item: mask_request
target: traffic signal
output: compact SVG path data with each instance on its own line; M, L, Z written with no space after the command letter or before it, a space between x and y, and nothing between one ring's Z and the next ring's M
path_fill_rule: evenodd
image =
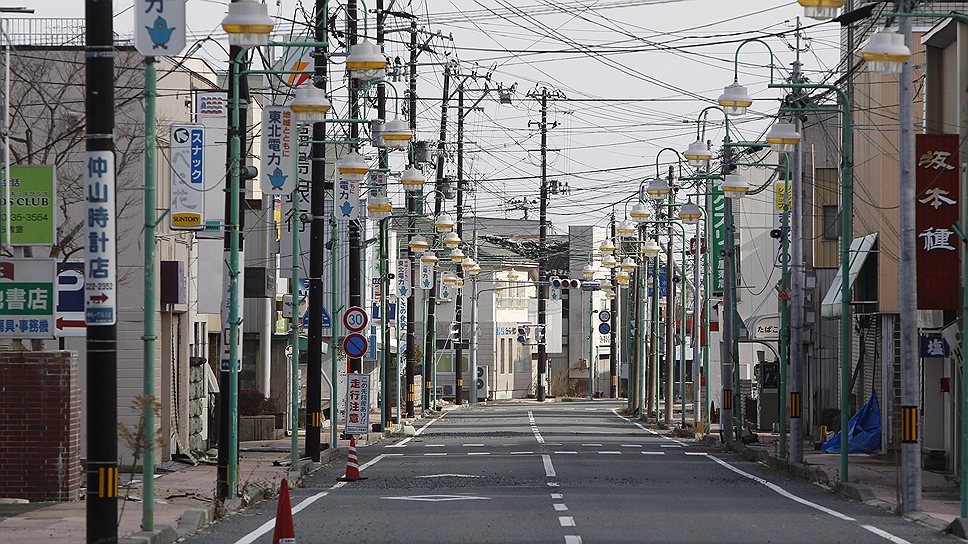
M579 289L581 286L581 281L577 279L567 278L560 278L556 276L550 277L550 287L557 289Z
M535 328L535 340L537 344L545 344L546 337L545 332L546 325L540 325Z
M521 326L517 328L517 341L523 344L527 344L528 340L528 331L527 327Z
M459 337L461 330L461 326L460 322L455 321L450 324L449 334L450 338L454 338L455 339Z

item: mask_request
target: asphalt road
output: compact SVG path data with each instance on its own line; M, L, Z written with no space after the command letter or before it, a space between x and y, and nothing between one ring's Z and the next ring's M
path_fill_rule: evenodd
M645 543L896 543L957 542L952 538L875 508L842 498L817 485L781 477L762 466L683 440L657 434L614 413L622 404L605 401L538 403L531 401L460 409L432 422L412 438L359 449L367 480L337 485L343 466L327 467L313 475L304 488L293 490L296 535L298 543ZM210 526L185 542L223 544L271 543L275 501L268 502Z

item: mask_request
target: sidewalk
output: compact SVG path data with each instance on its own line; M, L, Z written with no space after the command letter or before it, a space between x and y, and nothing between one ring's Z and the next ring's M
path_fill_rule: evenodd
M757 433L759 442L735 448L755 460L763 461L773 468L788 469L796 475L834 488L850 498L897 512L898 506L897 483L899 479L899 458L891 454L848 454L849 483L841 484L838 480L840 458L839 454L824 454L813 449L813 444L805 444L803 467L788 466L779 456L779 438L777 434ZM952 521L960 516L959 484L951 474L922 470L922 504L920 512L905 516L942 530Z
M118 504L120 521L118 533L122 542L169 543L195 531L225 513L215 510L216 465L203 463L196 466L175 462L169 462L156 468L154 520L156 532L164 526L174 528L153 539L139 538L142 514L141 491L141 473L121 475ZM0 518L0 534L3 542L29 542L33 544L63 544L67 542L83 542L86 530L86 502L81 500L76 502L44 504L4 504L3 511L11 517ZM239 477L242 500L224 506L226 510L236 510L267 498L275 497L282 479L289 477L291 438L240 443ZM337 453L328 448L322 451L320 464L310 463L305 459L301 460L299 469L301 477L329 462L340 462L349 446L349 440L340 440ZM372 432L366 443L358 441L360 447L381 441L384 437ZM323 447L329 443L329 422L324 422L322 437ZM304 453L304 431L300 431L299 454ZM377 423L379 415L375 414L371 421Z

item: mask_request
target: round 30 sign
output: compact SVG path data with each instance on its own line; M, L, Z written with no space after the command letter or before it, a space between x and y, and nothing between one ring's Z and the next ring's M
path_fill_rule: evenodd
M363 330L368 324L368 316L364 310L356 305L348 309L343 315L343 323L346 329L353 332L358 332Z

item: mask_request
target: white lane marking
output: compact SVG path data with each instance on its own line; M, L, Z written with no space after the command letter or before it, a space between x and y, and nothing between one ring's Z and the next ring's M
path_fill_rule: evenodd
M425 453L424 456L445 456L448 454L446 453Z
M565 544L582 544L582 540L580 536L572 535L567 535L563 538L565 538Z
M554 451L555 454L573 454L577 455L577 451Z
M295 515L315 502L320 499L327 496L330 492L341 488L346 485L346 482L339 482L332 486L327 490L308 497L299 503L292 507L292 514ZM234 543L235 544L250 544L254 542L263 535L274 529L275 523L275 517L274 517ZM360 466L359 470L363 470L374 465L385 457L390 456L387 454L380 454L370 461Z
M416 476L416 478L443 478L447 477L464 478L481 478L482 476L478 475L474 475L451 473L444 474L437 474Z
M547 486L552 487L559 487L559 483L557 482L547 482Z
M461 446L466 447L484 447L484 444L482 443L473 443L471 444L464 444Z
M564 496L560 493L553 493L552 492L551 497L553 500L561 500L563 497Z
M416 501L421 502L443 502L467 500L491 500L487 497L466 495L425 495L423 496L403 496L397 497L389 496L381 497L381 499L388 500Z
M607 455L620 455L623 453L620 451L598 451L598 454Z
M534 416L532 411L528 411L529 422L532 431L538 443L545 443L543 438L538 430Z
M421 427L415 431L414 435L406 438L398 443L386 446L388 448L401 448L405 447L412 439L420 435L427 427L443 418L447 414L445 413L439 417L431 420Z
M483 456L490 455L490 452L470 452L466 454L469 456Z
M617 409L612 409L612 413L616 416L625 421L634 425L640 429L645 431L649 433L671 441L682 446L686 446L687 444L669 437L661 434L657 432L627 418L623 416L618 413Z
M445 447L445 444L425 444L424 447Z
M641 452L644 455L665 455L665 452L661 451L645 451Z
M541 455L544 468L547 477L555 477L556 474L550 455Z
M575 522L573 517L567 516L559 516L558 521L559 519L559 524L563 527L572 527L576 526Z
M561 503L556 503L552 505L554 506L555 511L567 511L568 509L566 505Z
M679 448L683 447L682 445L678 444L661 444L660 447L663 448Z
M686 454L684 455L691 456L706 456L710 455L706 452L689 452L687 451L682 453Z
M582 443L581 445L585 447L603 447L603 444L601 443Z
M621 447L636 448L641 448L644 446L640 444L621 444Z
M545 445L550 446L560 446L563 444L561 443L547 443L546 441Z
M846 515L842 513L812 502L791 493L787 491L778 485L744 471L712 455L706 457L731 471L754 481L764 486L778 494L791 500L845 521L858 522L855 518ZM895 544L911 544L908 541L873 526L869 525L857 524L861 527Z
M508 453L511 455L529 455L534 453L531 451L516 451Z

